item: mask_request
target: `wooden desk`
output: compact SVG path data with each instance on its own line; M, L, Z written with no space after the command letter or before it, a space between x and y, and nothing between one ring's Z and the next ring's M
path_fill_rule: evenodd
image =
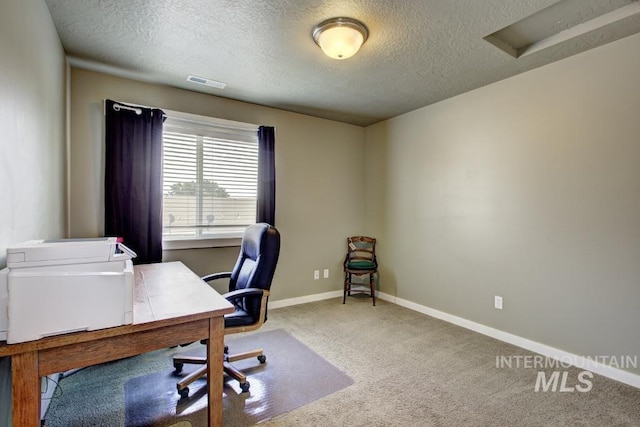
M134 292L133 324L94 331L73 333L17 344L0 343L0 356L10 356L12 369L12 417L14 427L40 426L40 377L76 368L85 367L136 355L184 343L207 339L208 369L214 375L208 375L208 417L210 426L222 426L224 324L223 315L234 311L233 306L180 262L134 266L135 279Z

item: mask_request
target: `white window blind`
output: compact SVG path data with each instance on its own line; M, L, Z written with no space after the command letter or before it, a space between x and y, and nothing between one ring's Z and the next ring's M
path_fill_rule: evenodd
M168 116L163 127L163 240L181 240L221 238L237 235L248 225L255 223L256 209L258 157L257 125L233 122L182 113L164 111Z

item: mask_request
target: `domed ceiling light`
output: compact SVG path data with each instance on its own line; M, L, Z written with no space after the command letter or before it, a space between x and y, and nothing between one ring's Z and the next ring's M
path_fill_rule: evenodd
M325 54L331 58L340 60L349 58L356 54L362 45L368 39L368 28L361 22L351 18L339 17L326 20L315 26L312 32L314 41L318 44Z

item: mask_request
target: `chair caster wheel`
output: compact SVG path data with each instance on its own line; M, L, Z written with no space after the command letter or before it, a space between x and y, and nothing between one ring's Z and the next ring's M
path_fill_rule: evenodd
M174 374L178 374L182 372L183 367L183 363L174 363Z
M244 382L246 383L240 383L240 387L243 393L244 392L248 392L250 387L250 383L248 382Z
M266 356L264 355L259 355L261 356L257 356L258 361L262 364L264 364L266 361Z
M178 389L178 394L179 394L181 399L186 399L189 395L189 388L187 387L183 388L185 389L179 390Z

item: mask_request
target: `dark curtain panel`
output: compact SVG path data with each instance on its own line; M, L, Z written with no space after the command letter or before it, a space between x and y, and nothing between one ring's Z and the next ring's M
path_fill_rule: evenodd
M105 172L105 235L122 237L125 244L137 253L136 264L158 262L162 260L162 125L164 118L163 110L135 107L136 111L118 107L127 105L109 100L105 100L105 145L106 149Z
M272 127L260 126L258 130L259 152L258 159L258 180L257 209L256 222L264 222L275 227L275 194L276 190L275 185L275 129Z

